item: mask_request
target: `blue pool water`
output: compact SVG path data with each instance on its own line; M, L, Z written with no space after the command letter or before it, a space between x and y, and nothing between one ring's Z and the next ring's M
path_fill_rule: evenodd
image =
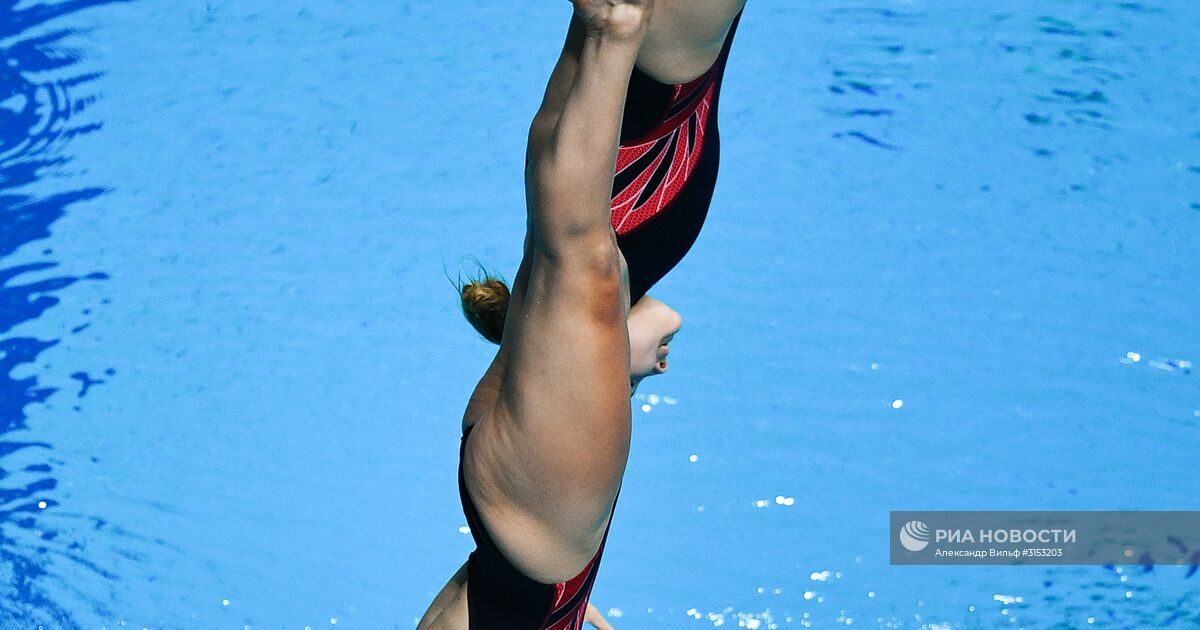
M594 600L620 628L793 627L984 628L1200 626L1200 577L1182 568L889 567L889 509L1198 509L1200 485L1195 456L1200 430L1200 328L1195 324L1200 297L1200 5L1190 1L749 1L722 96L723 169L708 226L691 255L655 292L685 315L670 374L645 384L636 405L633 451ZM524 133L561 40L567 3L2 0L0 12L0 628L409 628L470 549L454 483L461 408L492 352L461 320L448 279L470 255L512 276L524 227L521 169Z

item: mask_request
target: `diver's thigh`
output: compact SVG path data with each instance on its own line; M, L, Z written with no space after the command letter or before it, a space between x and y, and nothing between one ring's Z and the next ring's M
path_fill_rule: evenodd
M572 276L572 271L557 268L535 254L518 311L510 311L503 339L508 358L506 374L495 409L478 421L467 440L463 464L465 486L491 536L506 557L529 576L549 582L573 577L596 551L628 458L630 423L628 372L628 340L619 280L616 289L603 286L606 281ZM580 305L595 299L609 300L615 313L606 318Z

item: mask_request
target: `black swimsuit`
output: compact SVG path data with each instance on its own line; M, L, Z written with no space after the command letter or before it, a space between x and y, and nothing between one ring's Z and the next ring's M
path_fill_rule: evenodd
M635 303L685 256L696 240L704 223L714 191L719 163L719 135L717 119L720 89L732 42L741 17L740 13L732 23L721 52L709 71L685 85L662 85L635 67L627 95L612 196L612 226L629 268L631 303Z

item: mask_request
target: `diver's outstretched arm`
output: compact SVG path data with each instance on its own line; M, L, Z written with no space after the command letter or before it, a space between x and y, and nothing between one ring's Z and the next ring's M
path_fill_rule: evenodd
M615 630L600 611L593 605L589 603L586 610L585 622L589 624L598 630Z

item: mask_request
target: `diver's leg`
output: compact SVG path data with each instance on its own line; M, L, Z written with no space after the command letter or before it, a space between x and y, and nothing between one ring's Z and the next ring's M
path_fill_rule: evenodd
M687 83L704 73L718 57L733 21L747 0L656 0L654 11L636 61L637 66L656 80L669 84ZM531 126L529 144L530 152L540 150L548 140L562 110L579 64L580 45L583 39L585 27L577 18L572 18L563 50L551 76L541 105Z
M627 299L615 237L609 223L612 176L625 93L649 13L649 0L574 0L584 35L578 45L578 65L560 114L541 145L531 142L527 168L530 244L527 282L518 283L519 299L510 304L501 352L507 352L507 369L495 410L478 421L467 443L463 469L467 488L494 540L511 562L532 578L550 583L573 577L596 553L626 464L630 434L628 333L626 327Z
M527 147L527 160L533 156L541 154L552 137L578 70L583 43L586 36L586 27L578 17L573 15L570 22L562 51L549 79L541 104L531 124Z
M703 74L719 56L732 23L745 4L747 0L658 0L648 31L637 61L637 67L658 81L668 84L681 84L689 82Z

